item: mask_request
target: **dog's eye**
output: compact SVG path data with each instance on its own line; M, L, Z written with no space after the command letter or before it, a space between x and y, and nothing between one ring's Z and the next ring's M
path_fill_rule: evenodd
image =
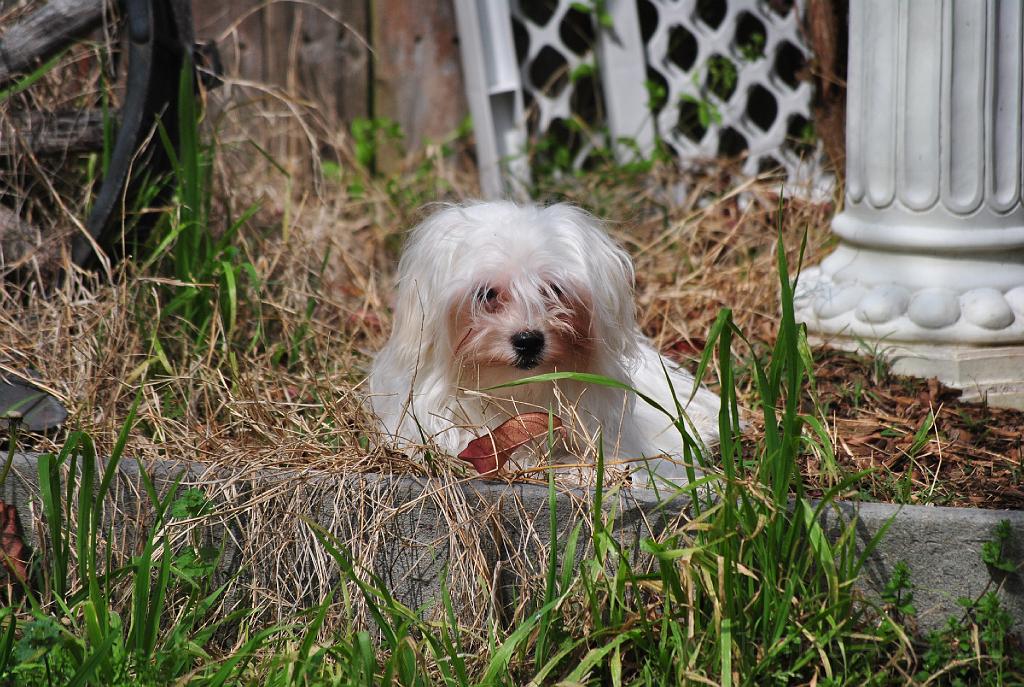
M497 301L498 295L498 291L494 288L481 287L477 293L477 300L483 303L493 304Z
M550 283L547 285L549 293L552 298L556 300L560 300L563 296L563 291L556 283Z

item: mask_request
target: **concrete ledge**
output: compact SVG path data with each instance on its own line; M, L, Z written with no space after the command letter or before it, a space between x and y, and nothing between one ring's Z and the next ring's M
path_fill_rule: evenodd
M827 527L834 537L841 522L848 522L855 516L858 545L862 546L891 521L889 528L862 572L863 585L875 594L882 590L897 562L905 561L910 568L919 622L923 630L942 626L949 616L961 617L964 609L956 603L959 597L975 598L998 584L1003 603L1012 616L1018 633L1024 630L1024 573L1019 567L1013 574L992 569L980 560L982 544L993 539L995 527L1003 520L1009 520L1011 527L1011 536L1004 553L1006 558L1018 564L1024 560L1024 513L1017 511L864 503L841 502L825 516Z
M547 487L491 481L376 475L331 475L297 472L226 474L198 464L166 462L148 469L163 494L181 476L181 485L201 487L216 504L214 515L168 525L167 530L175 545L204 544L224 549L219 573L229 584L229 603L275 619L321 602L339 580L338 570L317 541L311 523L334 535L350 552L356 566L381 578L403 604L432 613L444 578L460 616L468 623L512 621L519 600L542 588L549 541L549 493ZM841 525L855 517L858 545L862 547L890 520L890 529L866 564L862 582L869 592L879 592L901 559L910 565L921 628L934 628L962 612L955 599L980 595L995 581L1019 632L1024 626L1024 573L991 571L980 559L981 547L1001 520L1010 520L1012 533L1005 556L1014 561L1024 560L1024 512L862 503L841 503L824 515L825 528L835 537ZM605 510L614 514L613 532L626 547L685 518L686 500L661 503L648 491L612 491L606 493ZM110 544L125 555L133 553L152 516L134 461L123 461L104 512L116 535ZM40 551L41 515L35 455L19 455L0 497L17 506L27 544ZM588 490L562 490L555 500L560 547L578 522L589 523L594 499ZM366 613L356 599L357 615Z

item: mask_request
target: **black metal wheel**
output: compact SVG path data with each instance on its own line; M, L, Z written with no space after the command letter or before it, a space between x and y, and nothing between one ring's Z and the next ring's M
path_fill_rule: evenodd
M144 180L162 179L170 169L171 160L162 137L154 133L161 126L173 150L178 147L178 98L180 77L185 67L195 68L196 57L217 68L216 51L196 52L190 0L120 0L118 7L122 20L109 29L123 31L127 48L125 85L120 109L115 119L119 122L107 166L83 228L71 243L72 262L81 267L94 267L103 256L114 261L124 252L125 208L130 207ZM103 0L51 0L0 34L0 88L15 82L18 78L99 27L114 13L107 11ZM153 221L142 218L130 225L133 241L143 241ZM75 118L78 127L97 127L100 117L84 115ZM84 132L76 140L95 143L96 136ZM27 140L36 141L31 131L24 132ZM40 136L39 145L46 146L47 136ZM195 81L210 84L207 77Z

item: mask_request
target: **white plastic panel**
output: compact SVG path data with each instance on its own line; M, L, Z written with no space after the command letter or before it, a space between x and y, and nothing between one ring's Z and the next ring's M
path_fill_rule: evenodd
M610 150L623 162L637 150L648 154L656 137L665 142L683 166L719 156L743 156L742 172L749 175L781 166L790 181L825 186L831 182L821 171L821 149L812 132L812 87L801 75L809 56L798 27L802 0L786 11L774 9L781 4L750 0L607 0L604 5L607 16L600 20L595 11L583 11L589 3L569 0L510 0L512 41L498 34L498 22L477 23L485 33L472 41L463 41L464 64L469 71L484 63L486 50L507 56L512 46L517 62L524 118L514 118L515 134L475 116L478 145L498 147L494 139L504 137L503 150L521 140L531 140L533 165L581 168L592 155ZM493 13L506 2L457 0L458 11L470 5ZM652 113L651 91L664 95ZM482 52L471 56L467 48L470 42L478 43ZM500 83L510 83L504 62ZM519 148L518 160L525 161L525 146ZM470 92L471 103L479 97Z

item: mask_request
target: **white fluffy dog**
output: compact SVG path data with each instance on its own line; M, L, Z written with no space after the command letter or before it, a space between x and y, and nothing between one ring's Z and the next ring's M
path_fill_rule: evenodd
M470 442L518 414L550 410L562 420L575 446L593 446L600 429L607 459L647 458L656 475L678 480L685 474L682 439L669 418L632 394L614 388L565 380L494 389L496 385L555 370L594 373L626 383L674 412L673 390L705 448L717 443L718 396L701 386L694 392L694 377L659 355L641 333L634 318L633 267L627 253L610 239L597 219L580 209L563 203L544 207L502 201L445 206L412 230L399 264L398 289L392 336L374 362L369 378L370 402L391 444L399 448L431 442L455 456Z

